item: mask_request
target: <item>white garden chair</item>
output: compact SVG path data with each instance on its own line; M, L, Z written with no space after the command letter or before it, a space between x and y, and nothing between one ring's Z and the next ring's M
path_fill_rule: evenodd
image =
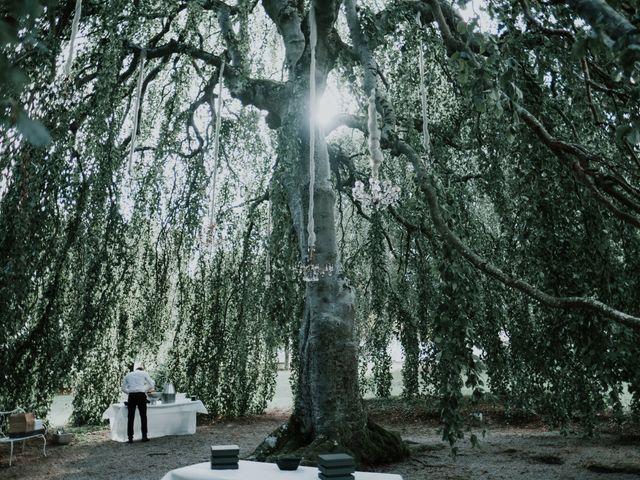
M24 409L17 407L16 409L9 411L0 411L0 444L10 444L10 449L9 466L11 466L13 457L14 443L18 442L22 442L22 452L24 452L24 447L26 440L41 437L43 440L43 455L46 456L46 427L42 426L44 428L33 432L29 432L12 437L7 434L2 430L2 426L8 425L8 416L18 413L26 413Z

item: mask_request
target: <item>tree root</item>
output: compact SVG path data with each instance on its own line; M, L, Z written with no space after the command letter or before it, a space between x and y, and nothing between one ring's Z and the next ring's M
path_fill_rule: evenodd
M274 461L279 457L286 455L298 456L303 458L302 465L317 465L318 455L329 453L346 453L354 457L357 467L392 463L407 458L410 454L409 450L398 434L387 430L371 421L368 422L364 431L343 435L342 439L330 438L320 435L311 439L305 438L295 417L291 417L288 422L280 426L273 432L260 444L249 458L258 461Z

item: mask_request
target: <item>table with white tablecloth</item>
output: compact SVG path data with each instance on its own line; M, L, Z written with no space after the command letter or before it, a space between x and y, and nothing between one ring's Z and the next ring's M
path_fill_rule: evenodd
M276 464L246 461L239 461L239 468L235 470L212 470L209 462L201 463L180 468L171 471L164 475L161 480L279 480L318 480L318 469L314 467L300 467L294 471L281 471ZM402 480L402 476L394 474L363 472L354 472L355 480Z
M152 438L170 435L187 435L196 433L196 413L209 413L201 401L184 398L178 400L174 403L159 403L147 405L148 438ZM127 430L128 407L122 403L110 405L101 418L109 420L111 429L111 439L117 441L124 442L128 441ZM134 440L141 438L140 415L136 408L134 427Z

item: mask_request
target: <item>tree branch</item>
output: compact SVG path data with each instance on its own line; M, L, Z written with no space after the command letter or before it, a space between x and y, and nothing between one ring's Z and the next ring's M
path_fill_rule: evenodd
M304 51L306 44L305 38L301 28L302 18L302 12L299 7L297 2L293 0L262 0L263 6L267 14L275 24L284 41L287 63L290 69L294 68L301 57Z
M640 220L618 208L602 195L598 188L599 183L604 186L608 183L605 190L621 203L640 213L640 206L628 198L611 188L612 176L606 176L608 180L605 184L599 180L606 177L601 173L588 167L591 160L599 160L596 156L590 154L582 146L561 141L553 137L546 129L543 124L526 109L520 105L514 104L515 109L534 134L553 152L558 159L568 164L576 177L583 185L587 186L598 201L618 218L640 229ZM572 162L568 161L566 155L572 156L577 160ZM619 183L623 181L615 181Z
M468 248L449 227L443 217L433 182L427 174L423 161L411 146L401 140L389 129L383 133L383 139L395 156L405 155L413 165L416 172L416 179L420 189L424 193L431 216L437 231L445 241L476 268L507 286L514 288L545 305L554 308L587 310L597 313L640 331L640 318L617 310L593 298L581 297L555 297L503 271ZM375 84L371 77L374 73L368 72L366 67L371 67L370 53L357 24L357 19L354 0L345 0L347 19L355 46L365 67L365 92L371 83ZM478 63L473 54L458 40L453 37L443 13L438 0L429 0L434 10L435 17L448 50L468 52L470 58L473 63ZM570 148L567 153L578 154L581 149L575 146L556 141L538 121L529 125L542 139L555 147L556 151L561 146ZM358 123L354 117L342 117L343 121L354 125Z
M442 215L436 191L431 179L427 175L419 155L406 143L396 138L388 138L393 155L406 155L416 170L419 186L425 195L431 216L437 231L445 241L475 267L486 274L496 279L505 285L520 291L530 297L549 307L565 309L577 309L590 311L599 314L635 329L640 330L640 318L617 310L593 298L585 297L559 297L551 295L503 271L471 250L460 239L448 226Z
M271 128L277 128L283 113L287 106L286 86L280 82L270 80L249 78L243 75L233 66L226 66L224 76L231 94L245 105L252 105L257 108L268 112L267 122ZM179 54L186 55L212 66L220 67L222 63L222 57L190 45L178 42L172 39L167 44L154 48L146 49L146 56L148 60ZM129 43L128 48L135 54L141 52L142 47Z
M567 6L589 23L595 29L604 31L612 40L616 41L620 40L624 41L626 46L634 46L640 49L640 34L631 22L623 15L619 13L603 0L566 0Z
M557 297L549 294L514 276L503 271L471 250L448 226L443 217L433 182L426 172L422 159L410 145L397 138L392 132L388 132L383 140L394 156L405 155L412 164L415 170L419 187L425 195L432 220L438 232L445 242L457 251L471 264L484 273L496 279L504 285L520 291L535 300L551 308L570 309L579 309L595 312L635 329L640 330L640 318L617 310L593 298L585 297ZM418 231L429 238L429 232L420 226L412 224L399 216L395 211L389 210L392 216L410 231ZM350 125L358 129L358 122L353 121ZM365 131L364 126L360 130Z
M502 95L515 109L538 139L552 151L559 160L568 165L576 178L590 190L595 199L615 216L636 228L640 228L640 219L633 216L617 207L603 194L595 180L604 175L588 165L593 161L603 164L607 163L597 155L591 153L581 145L564 142L553 137L546 129L540 120L533 115L524 107L502 90ZM432 3L435 17L441 32L448 54L452 55L457 52L465 54L473 66L481 66L481 60L463 44L454 38L442 14L437 13L440 11L440 0L427 0ZM610 191L604 190L613 198L624 205L640 213L640 205L619 192L614 191L613 196ZM566 155L573 157L576 161L570 161ZM620 179L618 183L623 184L624 180Z

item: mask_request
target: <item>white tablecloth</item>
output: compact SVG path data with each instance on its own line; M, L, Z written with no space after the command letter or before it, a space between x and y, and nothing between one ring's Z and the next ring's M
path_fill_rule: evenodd
M148 437L152 438L170 435L181 435L194 434L196 430L196 413L209 413L200 400L192 401L188 399L182 399L172 403L147 405ZM124 442L128 440L127 433L127 425L128 407L121 403L110 405L101 418L110 420L111 434L111 439L117 441ZM134 427L134 440L141 438L140 416L136 408Z
M212 470L209 462L201 463L173 470L164 475L161 480L318 480L318 469L314 467L300 467L294 471L280 471L276 464L246 461L239 461L239 470ZM354 472L355 480L402 480L401 475L364 472Z

